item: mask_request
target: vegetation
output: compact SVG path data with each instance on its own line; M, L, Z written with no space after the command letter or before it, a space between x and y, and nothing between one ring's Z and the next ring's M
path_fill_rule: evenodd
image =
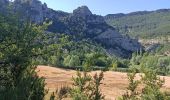
M101 81L103 80L103 72L101 72L98 76L97 73L92 77L88 72L84 70L85 71L81 72L77 71L77 76L72 78L73 82L73 87L70 87L64 86L59 89L54 93L54 91L52 95L51 94L51 99L49 100L53 100L57 99L61 100L65 98L71 98L73 100L104 100L104 95L101 93L100 88L101 83L102 85Z
M71 36L50 33L48 36L46 36L48 42L46 42L46 46L39 50L43 55L38 56L35 60L36 60L36 63L44 65L48 65L62 67L67 68L78 69L76 68L80 69L88 62L87 59L91 59L93 63L91 66L92 66L92 68L96 66L105 68L106 67L111 64L111 57L107 55L106 54L101 48L101 47L96 44L92 44L92 42L88 42L87 40L83 40L78 42L73 41Z
M163 85L164 83L164 79L161 79L161 78L157 76L156 71L151 69L145 68L142 69L143 74L140 77L142 78L139 80L135 80L135 78L137 75L135 68L134 70L133 68L132 73L130 73L127 75L129 80L129 85L127 89L129 91L123 95L122 96L122 97L118 99L123 100L169 100L170 98L166 93L161 91L160 89ZM137 89L140 87L142 87L142 89Z
M134 67L138 69L142 66L142 67L146 67L150 69L155 69L157 70L157 74L162 75L169 75L170 57L168 56L163 56L155 54L150 54L144 53L146 54L135 55L132 57L131 62L132 66L136 66Z
M73 83L74 87L71 90L71 96L73 99L74 100L103 100L104 98L104 97L101 93L99 87L101 83L101 82L103 79L103 72L100 73L98 77L97 72L93 77L93 79L89 74L88 76L87 72L83 72L83 76L80 72L77 72L77 77L73 78L74 84Z
M44 26L37 26L30 23L21 23L17 21L15 17L11 17L3 16L4 15L0 16L0 94L1 100L16 100L20 99L25 100L29 99L34 100L41 100L44 98L46 91L44 88L45 84L43 78L39 78L36 73L35 70L35 63L34 65L33 60L38 54L38 49L42 47L44 45L40 42L43 38Z
M104 76L102 72L93 76L90 75L89 72L96 69L105 70L109 70L125 72L132 72L128 74L129 85L126 92L120 99L123 100L166 100L170 99L168 95L160 90L165 81L156 75L170 75L170 57L164 53L169 51L170 46L167 41L165 44L160 44L159 48L153 52L137 52L132 55L132 58L126 59L119 58L111 56L104 50L102 46L91 40L82 38L87 36L83 36L81 28L76 28L84 26L74 26L77 31L76 33L82 33L80 34L76 34L81 40L76 40L74 35L65 35L60 33L53 33L47 32L48 26L50 24L44 23L40 25L34 24L32 22L28 22L20 20L16 17L14 13L11 14L10 12L6 15L4 15L5 11L1 14L0 12L0 99L3 100L43 100L45 95L48 91L45 88L45 80L37 75L36 66L41 64L44 65L50 65L56 67L69 68L77 70L81 70L82 72L77 71L77 76L72 78L73 82L74 82L73 87L66 87L64 86L59 90L52 94L50 100L54 100L57 96L57 99L61 100L66 97L70 97L74 100L103 100L104 96L100 90L100 86ZM169 34L169 21L166 20L170 18L169 12L156 12L154 13L149 13L142 15L136 15L126 16L114 19L109 19L108 22L113 26L117 28L120 32L130 34L135 37L138 36L146 38L150 38L150 36L165 36ZM135 80L135 76L139 73L143 73L140 80ZM142 86L142 90L140 92L137 88ZM70 29L73 34L75 30ZM86 21L83 18L82 21ZM86 34L92 36L91 34ZM4 7L4 9L8 9Z
M170 24L170 13L168 9L168 11L164 10L157 10L159 11L147 12L143 12L139 13L137 12L132 13L119 17L109 17L108 19L106 15L106 19L107 23L114 27L119 31L122 33L127 34L128 34L133 37L146 38L162 37L166 36L165 37L170 35L170 29L168 28Z

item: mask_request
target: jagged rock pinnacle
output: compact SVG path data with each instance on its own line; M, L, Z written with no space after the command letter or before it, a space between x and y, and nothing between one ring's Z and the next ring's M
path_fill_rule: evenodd
M92 13L87 6L83 6L79 7L73 11L74 16L75 15L79 15L83 16L92 15Z

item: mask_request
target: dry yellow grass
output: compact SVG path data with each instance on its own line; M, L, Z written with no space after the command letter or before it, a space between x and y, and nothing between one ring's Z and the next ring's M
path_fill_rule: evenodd
M76 71L72 70L69 70L57 68L46 66L39 66L37 67L38 75L45 78L46 84L47 82L46 88L49 88L49 92L52 92L64 85L67 86L72 86L72 76L74 76L76 75ZM101 90L107 100L116 100L114 99L120 96L125 92L126 92L126 88L128 85L127 74L125 73L109 71L105 72L104 73L104 80L102 81ZM165 78L165 83L163 87L163 90L170 90L170 77L162 77L160 78ZM93 74L98 73L101 71L94 71L89 74L95 75ZM140 78L138 74L136 78L137 79L139 79Z

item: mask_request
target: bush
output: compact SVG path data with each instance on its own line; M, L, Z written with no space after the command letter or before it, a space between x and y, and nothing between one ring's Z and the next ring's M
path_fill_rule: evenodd
M9 87L10 86L5 86L6 89L5 90L1 90L0 97L1 100L20 100L18 99L25 100L43 100L45 95L48 91L44 89L45 85L45 80L43 78L39 78L36 73L35 70L36 67L31 66L26 69L26 70L22 72L22 76L19 77L20 81L19 79L16 83L17 83L14 87L13 85Z
M77 72L77 77L74 77L73 80L74 84L73 82L74 88L72 88L70 93L72 98L74 99L72 100L103 100L104 98L104 97L101 93L99 88L102 80L103 80L103 73L102 71L99 75L95 74L92 78L91 76L86 73L88 72L83 72L83 76L80 72Z
M138 100L139 98L139 94L137 90L137 88L140 83L140 81L138 80L134 80L137 73L135 69L134 70L133 68L132 73L129 73L127 74L129 83L128 88L127 86L128 91L124 94L123 94L121 98L118 99L122 100Z
M136 69L133 69L132 73L128 74L129 84L128 88L127 93L126 93L120 98L118 99L123 100L168 100L170 99L168 95L167 97L167 94L161 91L160 89L163 85L164 83L164 79L161 79L161 78L157 76L157 74L156 70L145 68L142 69L143 74L141 75L141 79L139 80L134 80L134 79L136 75ZM137 91L137 88L139 85L143 86L142 90L138 91L140 90Z
M68 55L64 60L64 65L67 66L72 67L76 66L80 66L80 60L78 56L76 55L71 55L73 56Z

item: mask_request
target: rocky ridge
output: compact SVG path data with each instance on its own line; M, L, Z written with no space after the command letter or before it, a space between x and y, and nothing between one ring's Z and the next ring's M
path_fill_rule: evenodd
M47 19L52 21L54 23L53 24L49 26L48 31L58 33L63 33L76 37L76 40L86 39L90 39L95 42L102 45L106 50L109 54L114 55L121 57L126 58L130 57L132 53L138 50L142 49L142 47L137 40L129 38L128 36L123 36L112 27L107 24L103 16L99 16L94 14L89 10L87 6L83 6L79 7L72 12L74 13L68 13L60 11L56 11L47 7L47 4L42 4L40 1L36 0L15 0L13 3L14 11L19 12L24 16L21 17L26 18L30 18L31 21L37 23L37 24L41 23Z

